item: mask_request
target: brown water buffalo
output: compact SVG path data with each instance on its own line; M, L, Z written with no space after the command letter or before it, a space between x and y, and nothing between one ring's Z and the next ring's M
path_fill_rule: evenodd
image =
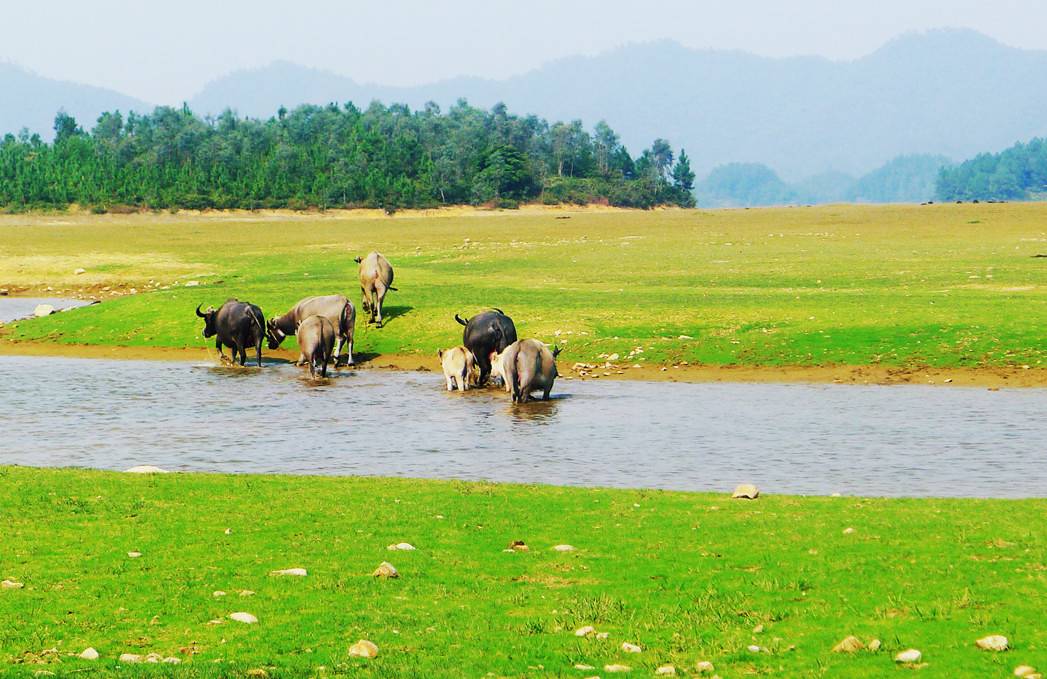
M353 347L356 313L351 301L344 295L312 296L301 300L289 311L281 316L270 319L266 325L266 332L269 349L277 349L287 336L296 334L299 324L310 316L317 315L327 318L335 329L339 341L334 356L336 367L343 348L348 344L346 365L353 365ZM299 364L306 359L302 355Z
M223 345L231 347L233 361L238 361L241 366L246 364L246 347L255 347L257 363L261 368L262 341L265 336L265 321L263 312L258 306L230 298L217 310L210 306L206 312L201 312L199 304L195 314L206 322L203 332L205 338L216 337L216 347L222 360L227 360L222 349Z
M562 349L555 347L551 350L546 344L534 339L526 339L513 343L495 357L493 371L503 379L507 391L511 392L513 402L525 403L529 401L531 392L543 391L543 400L548 400L555 380L558 375L555 359Z
M302 357L307 361L311 377L315 379L318 366L323 379L327 377L327 365L332 356L336 333L333 325L329 319L323 316L313 315L308 317L300 323L297 329L297 341L301 350Z
M362 305L364 311L369 313L369 323L376 323L380 328L383 324L382 311L386 294L390 290L397 291L392 285L394 277L393 269L387 259L380 252L373 251L365 257L357 257L353 260L359 264L359 279L363 297Z
M476 315L465 321L456 313L455 320L465 327L463 334L463 344L473 354L480 373L477 385L482 387L487 381L491 372L491 356L500 352L517 340L517 333L512 319L499 309L493 309Z
M475 363L475 359L470 351L462 345L450 349L438 351L448 391L453 391L456 386L461 393L468 389Z

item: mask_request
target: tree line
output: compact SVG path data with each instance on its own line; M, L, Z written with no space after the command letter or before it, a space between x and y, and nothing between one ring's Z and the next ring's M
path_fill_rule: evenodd
M939 199L944 201L961 200L1022 200L1047 199L1047 139L1036 138L1026 143L1019 143L997 154L983 153L958 165L942 168L938 175L936 191Z
M420 110L374 102L364 111L353 105L301 106L291 111L282 108L268 120L243 118L228 110L216 117L200 117L187 108L158 107L150 114L106 112L89 132L61 110L54 120L55 139L50 144L30 133L7 134L0 143L0 206L10 210L91 206L98 212L123 206L153 209L224 209L369 207L390 210L466 204L512 207L529 200L551 204L599 202L617 206L648 208L659 205L694 206L694 177L686 152L675 154L667 141L658 139L637 157L631 156L616 133L602 120L590 133L580 121L550 123L540 117L512 115L502 103L484 111L461 100L444 112L432 102Z

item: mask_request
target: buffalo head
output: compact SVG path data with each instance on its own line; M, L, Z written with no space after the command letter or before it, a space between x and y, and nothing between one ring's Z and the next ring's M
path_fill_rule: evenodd
M215 318L217 313L213 306L210 306L206 312L201 312L200 307L203 305L199 305L196 309L196 315L199 317L204 319L205 323L203 333L203 337L208 338L213 337L217 332L215 322Z
M286 337L286 333L279 329L275 319L269 319L266 324L266 331L267 345L270 350L274 350L278 348Z

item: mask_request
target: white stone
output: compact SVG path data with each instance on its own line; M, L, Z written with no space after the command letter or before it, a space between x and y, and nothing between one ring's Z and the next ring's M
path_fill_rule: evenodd
M852 527L848 527L843 530L843 534L848 535L853 534L856 530Z
M583 671L587 671L595 669L595 667L590 665L584 664L579 663L574 665L574 669Z
M239 591L239 596L243 597L247 597L254 596L255 592L251 590L243 590Z
M130 558L138 558L142 556L142 553L137 551L131 551L126 554Z
M6 579L0 582L0 589L21 589L25 586L23 583L16 581Z
M576 550L572 545L566 544L561 544L559 545L555 545L552 549L558 552L571 552Z
M130 664L139 663L142 661L142 656L137 654L126 653L119 655L119 662L124 663Z
M400 542L402 543L391 544L387 546L387 550L392 551L414 551L416 548L412 545L405 542Z
M225 591L217 590L212 593L212 596L216 598L221 597L223 597L227 595Z
M96 649L92 647L88 647L81 652L78 656L79 658L87 660L97 660L100 656Z
M288 569L277 570L270 572L270 575L277 576L286 576L305 577L309 574L305 568L290 568Z
M748 651L754 653L758 653L762 651L761 647L757 645L749 645L747 648Z
M759 495L759 490L755 485L749 484L741 484L736 487L732 495L732 498L739 499L756 499Z
M55 312L55 307L50 304L38 304L34 309L34 315L37 317L45 317L50 315Z
M630 672L631 670L630 666L619 664L609 664L604 666L605 672L611 673L615 673Z
M699 661L696 666L696 672L700 674L709 674L713 673L715 669L713 663L709 661Z
M922 658L922 653L916 649L908 649L897 654L894 659L896 663L918 663Z
M853 653L862 650L866 647L861 640L852 635L846 637L833 647L832 651L836 653Z
M1006 651L1009 647L1008 639L1004 636L1000 635L990 635L976 640L976 645L983 650L998 651Z
M181 659L174 657L167 657L162 660L163 663L170 664L181 664Z
M192 280L185 283L185 287L195 287L200 285L200 281Z
M599 640L604 640L609 638L609 633L607 632L601 632L596 634L596 638Z
M881 640L877 639L872 639L867 645L867 649L871 652L877 652L881 649L882 644Z
M586 625L575 630L574 635L578 637L585 637L596 632L595 627L590 625Z
M655 670L655 674L661 676L676 676L676 667L670 664L660 666Z
M86 273L86 269L82 268L77 268L73 271L74 275L80 275Z
M125 470L125 473L149 474L158 473L169 473L165 470L151 465L140 465Z
M254 624L258 622L257 617L247 612L234 612L228 617L232 620L247 624Z
M379 651L378 647L372 642L368 640L360 640L352 645L349 650L349 655L354 657L373 658L377 656Z
M1019 665L1013 670L1013 675L1017 677L1025 677L1037 673L1034 667L1027 665Z
M622 642L621 648L624 652L629 653L641 653L643 649L639 646L628 642Z

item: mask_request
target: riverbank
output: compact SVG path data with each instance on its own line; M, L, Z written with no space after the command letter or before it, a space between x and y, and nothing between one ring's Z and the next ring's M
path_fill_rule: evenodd
M0 618L8 622L0 639L0 673L114 671L122 653L177 658L192 676L228 676L262 668L271 676L355 674L364 676L601 675L606 664L623 664L648 675L664 663L691 674L699 661L712 661L721 677L748 674L881 676L894 670L893 654L910 647L921 649L927 669L944 676L1005 676L1019 663L1047 667L1047 633L1039 624L1039 595L1047 585L1047 542L1038 527L1047 501L900 500L763 496L753 501L730 499L729 493L705 494L385 479L188 474L137 475L89 471L0 467L0 511L5 523L0 549L0 576L24 587L0 590ZM882 640L879 652L833 653L831 648L848 635ZM1004 654L978 650L973 641L988 634L1006 634L1012 650ZM366 638L380 648L375 659L350 658L349 646ZM371 577L382 561L392 562L400 575L394 580ZM229 619L232 612L250 612L259 622L247 625ZM608 637L577 637L574 631L589 624ZM306 568L306 577L269 575L287 568ZM89 646L100 652L97 662L74 657ZM404 541L416 551L389 551L386 546ZM528 551L504 551L519 539ZM641 653L624 652L622 643L637 644Z
M394 262L397 290L388 296L385 327L378 329L358 318L356 352L369 356L429 356L460 341L461 329L452 318L493 306L505 309L516 321L519 334L562 346L561 364L613 365L652 377L705 371L687 366L726 366L692 379L766 379L893 383L1041 384L1047 356L1040 329L1047 326L1047 258L1046 205L1017 203L914 206L831 206L750 210L525 209L518 212L449 211L381 217L370 214L37 215L0 217L0 286L13 295L41 294L100 299L102 303L83 310L15 323L4 329L8 341L172 349L203 346L193 309L234 297L251 300L272 316L308 295L341 292L360 302L353 257L378 248Z
M720 382L785 384L791 383L873 385L934 385L958 387L1005 388L1047 388L1047 369L1016 366L972 368L894 368L886 366L759 366L651 365L602 362L587 364L561 360L559 371L563 380L633 380L661 382L708 383ZM4 341L0 334L0 355L108 359L116 360L219 361L213 348L135 347L59 344ZM437 356L417 354L359 355L354 369L377 369L442 372ZM263 360L294 361L298 358L297 350L264 350Z

